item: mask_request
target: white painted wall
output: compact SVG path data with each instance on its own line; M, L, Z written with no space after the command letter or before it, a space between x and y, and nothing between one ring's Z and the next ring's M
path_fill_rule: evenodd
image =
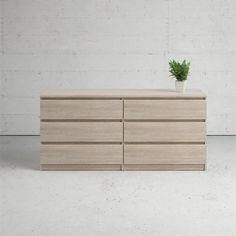
M0 35L0 71L0 134L39 134L39 95L41 90L52 88L174 88L174 82L168 78L168 60L173 58L179 60L186 59L191 61L191 73L188 83L189 88L202 88L208 95L208 134L236 134L236 0L102 0L0 0L0 9L1 28Z

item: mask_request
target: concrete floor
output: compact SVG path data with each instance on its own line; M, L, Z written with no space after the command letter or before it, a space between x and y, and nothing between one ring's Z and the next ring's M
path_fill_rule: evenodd
M107 236L120 235L124 236L155 235L172 235L189 236L193 235L220 236L236 235L236 136L214 137L208 137L208 168L206 172L43 172L39 171L39 137L23 137L1 136L0 141L0 232L0 236L28 236L32 235L45 236L79 236L96 235Z

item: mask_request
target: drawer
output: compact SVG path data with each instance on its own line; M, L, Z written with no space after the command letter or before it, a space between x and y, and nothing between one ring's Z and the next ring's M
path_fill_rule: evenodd
M125 122L124 127L124 141L127 142L205 142L206 126L205 122L184 122L179 122Z
M76 100L53 100L41 99L40 103L41 111L41 119L122 119L123 107L122 101L120 100Z
M193 145L188 144L182 145L183 144L169 145L148 145L145 144L141 145L124 145L124 164L204 164L206 161L206 146L197 144Z
M43 144L40 151L41 155L41 164L123 164L123 149L122 145L105 145L103 144L97 145L54 145Z
M183 119L194 120L198 119L203 120L201 119L206 119L206 100L124 100L124 118L127 119L168 119L172 120L177 119Z
M41 122L41 141L44 142L122 142L122 129L123 127L122 122Z
M204 164L147 164L143 165L137 164L125 164L127 165L123 165L123 170L134 171L203 171L206 169L206 165Z

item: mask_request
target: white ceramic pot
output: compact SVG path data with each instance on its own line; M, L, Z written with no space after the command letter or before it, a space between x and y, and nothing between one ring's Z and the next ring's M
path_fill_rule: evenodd
M185 89L185 84L186 86L185 81L177 81L176 79L175 83L176 91L180 93L183 93Z

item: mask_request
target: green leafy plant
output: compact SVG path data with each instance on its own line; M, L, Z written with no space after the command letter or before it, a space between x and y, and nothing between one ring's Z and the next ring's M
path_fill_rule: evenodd
M189 72L190 66L190 62L187 63L185 59L182 63L181 63L174 61L176 60L172 60L170 61L169 62L169 71L171 74L170 76L175 78L178 81L183 81L187 80L187 79Z

